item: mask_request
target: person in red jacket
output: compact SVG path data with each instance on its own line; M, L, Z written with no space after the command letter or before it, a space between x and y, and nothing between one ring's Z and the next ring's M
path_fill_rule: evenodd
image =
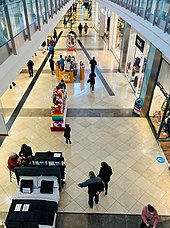
M151 227L156 228L158 223L158 214L155 208L149 204L150 205L144 206L144 207L142 211L142 216L141 214L142 219L142 223L140 227L140 228L144 228Z
M14 153L11 153L8 159L8 170L9 168L12 172L15 167L20 165L20 161L19 157L16 153L12 152Z

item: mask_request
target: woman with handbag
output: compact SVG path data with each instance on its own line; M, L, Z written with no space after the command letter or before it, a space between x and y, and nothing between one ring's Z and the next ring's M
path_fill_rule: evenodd
M100 176L105 185L105 195L107 195L108 189L108 182L110 181L110 177L112 174L112 170L110 166L105 162L101 162L101 166L98 176L99 178Z

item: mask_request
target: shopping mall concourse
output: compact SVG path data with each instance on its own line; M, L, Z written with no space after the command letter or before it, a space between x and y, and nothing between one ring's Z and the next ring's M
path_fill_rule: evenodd
M0 117L0 221L0 227L29 227L88 228L136 228L140 227L142 208L150 203L157 211L159 215L158 228L170 228L170 173L169 169L170 159L170 46L170 3L166 1L136 1L134 5L125 1L115 1L103 0L78 2L55 0L48 1L34 0L22 1L0 1L0 93L1 110ZM65 164L65 175L62 188L59 183L56 225L52 226L7 225L12 216L11 205L16 196L16 192L19 188L15 174L7 168L7 161L12 152L19 154L22 144L26 144L32 148L33 156L38 152L53 152L62 152L63 160L61 166ZM99 203L90 208L88 202L88 189L78 187L79 183L83 182L89 178L89 171L93 171L97 176L101 167L101 162L106 162L112 169L113 173L110 180L107 195L101 191L99 198ZM90 60L94 57L97 63L94 72L96 73L94 91L87 82L91 71ZM48 49L55 29L58 37L53 41L55 69L51 71L50 64L51 54ZM69 124L71 128L71 144L67 144L64 137L64 130L65 124ZM23 205L17 202L13 213L19 210L19 214L27 213L32 208L29 200L27 204L27 209L17 209L17 205ZM33 63L33 77L30 77L27 64L30 59ZM88 25L87 34L82 28L82 34L78 29L80 23ZM66 84L66 90L56 87L63 78ZM61 69L60 54L65 60L64 72ZM42 169L36 159L29 168L37 166ZM56 162L49 161L49 166L55 169ZM64 111L57 115L60 105ZM56 93L59 98L56 105ZM22 170L26 167L16 167ZM26 176L31 176L30 171ZM46 43L45 47L41 44ZM62 178L61 174L58 179Z

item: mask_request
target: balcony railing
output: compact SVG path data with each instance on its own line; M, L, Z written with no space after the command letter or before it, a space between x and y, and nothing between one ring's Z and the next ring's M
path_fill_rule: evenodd
M164 33L166 33L170 34L170 0L109 0L125 8L134 13L138 16L143 17L145 21L146 20L152 23L152 25L156 26L163 30Z

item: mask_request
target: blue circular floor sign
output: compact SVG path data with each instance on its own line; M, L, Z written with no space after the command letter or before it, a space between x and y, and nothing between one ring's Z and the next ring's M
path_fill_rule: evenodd
M164 163L165 161L165 159L163 157L159 156L155 159L160 163Z

